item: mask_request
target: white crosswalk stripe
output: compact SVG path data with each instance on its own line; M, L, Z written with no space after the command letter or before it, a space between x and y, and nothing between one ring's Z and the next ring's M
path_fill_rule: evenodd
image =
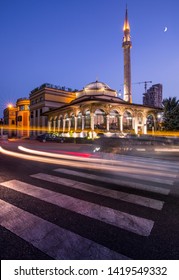
M77 189L83 190L89 192L95 193L101 195L128 202L140 205L159 210L161 210L164 202L162 201L157 200L140 196L138 195L130 194L123 192L113 190L95 186L90 184L80 182L73 180L68 179L55 176L42 173L38 173L30 176L36 178L50 182L61 184L67 187L71 187ZM100 177L94 175L81 172L78 172L65 169L57 169L54 171L62 172L62 173L74 175L83 177L88 178L90 179L91 177L97 180L100 180ZM103 177L104 181L105 183L105 179Z
M129 259L129 258L113 251L90 240L82 237L75 233L71 232L38 217L21 209L10 204L0 199L0 217L1 225L20 237L29 242L46 254L55 259L72 259L70 260L77 259L115 259Z
M42 200L67 209L86 216L92 218L102 221L107 223L130 231L143 236L149 236L152 229L154 223L153 221L142 218L122 212L92 203L88 202L75 198L62 194L58 193L45 189L36 187L30 184L15 180L11 180L3 183L1 185L5 186L14 190L33 196ZM37 177L42 179L43 177ZM46 174L41 174L43 176Z
M171 189L165 188L157 187L150 184L150 185L144 183L140 183L134 182L130 180L124 180L126 181L120 179L110 178L103 176L103 177L92 174L71 170L63 169L64 168L59 168L54 170L57 172L63 173L65 174L69 174L77 176L84 178L97 180L98 181L107 183L112 184L114 184L122 186L126 186L131 188L138 189L146 191L150 191L156 193L162 194L165 195L169 194L170 190ZM138 178L139 180L139 177Z

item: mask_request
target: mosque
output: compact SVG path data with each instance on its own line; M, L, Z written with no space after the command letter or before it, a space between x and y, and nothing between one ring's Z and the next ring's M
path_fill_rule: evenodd
M90 132L94 135L99 132L108 133L121 133L125 132L138 134L139 133L146 134L148 128L149 118L152 123L154 129L156 128L157 120L157 115L162 109L132 103L131 74L131 60L130 55L132 44L130 34L130 28L127 8L126 10L123 31L124 33L122 45L124 58L124 98L119 98L116 90L111 89L106 83L97 80L88 84L80 91L76 91L71 101L43 114L48 117L48 131L59 131L77 136L85 136Z

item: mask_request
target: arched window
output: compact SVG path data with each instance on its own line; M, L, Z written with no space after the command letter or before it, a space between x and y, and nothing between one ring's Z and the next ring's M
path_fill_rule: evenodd
M132 115L129 111L125 111L123 117L123 129L126 130L131 130L132 128Z
M91 123L90 112L88 109L85 113L84 117L85 125L86 130L87 129L91 127Z
M112 130L118 130L119 128L119 114L116 110L112 110L111 112L110 110L109 119L109 129Z
M153 115L148 115L147 118L147 130L152 131L152 128L154 128L154 119Z
M82 128L82 114L80 111L77 116L77 129L81 130Z
M73 113L71 116L71 129L75 129L75 115Z
M98 109L95 111L94 118L94 127L97 129L105 130L106 128L106 114L102 109Z

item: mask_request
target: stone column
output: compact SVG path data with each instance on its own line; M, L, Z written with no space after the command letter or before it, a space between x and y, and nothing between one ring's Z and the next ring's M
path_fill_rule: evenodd
M106 130L109 131L109 120L110 116L108 115L106 115Z
M120 119L120 131L123 132L123 116L121 114Z
M82 132L84 129L84 116L82 114Z
M48 130L50 133L51 129L51 121L48 121Z
M58 126L57 130L59 133L60 129L60 125L61 121L62 120L58 119Z
M65 118L63 118L63 132L65 132L65 126L66 122Z
M71 127L71 118L69 118L68 121L68 131L70 131Z
M38 131L39 133L40 127L40 109L38 109L37 123Z
M147 118L145 116L143 119L143 133L146 134L147 134Z
M56 127L56 120L53 120L53 130L55 133Z
M75 121L75 125L74 129L76 132L77 128L77 116L74 117Z
M134 127L135 134L138 134L138 118L139 117L135 116L135 120Z
M132 129L135 130L136 117L134 116L132 116Z

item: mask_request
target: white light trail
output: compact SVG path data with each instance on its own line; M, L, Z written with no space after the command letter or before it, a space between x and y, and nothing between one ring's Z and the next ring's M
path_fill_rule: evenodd
M3 154L18 158L28 160L39 162L43 162L44 163L61 165L74 167L81 168L96 169L101 170L101 169L105 170L118 171L119 169L119 167L110 166L92 163L86 162L75 162L68 160L71 159L64 156L65 159L57 159L49 157L36 156L28 155L11 151L5 149L0 146L0 152ZM78 156L76 160L79 160ZM98 162L101 163L101 160ZM105 160L106 162L108 161L106 160ZM52 157L52 154L51 155ZM81 158L80 159L81 161Z

